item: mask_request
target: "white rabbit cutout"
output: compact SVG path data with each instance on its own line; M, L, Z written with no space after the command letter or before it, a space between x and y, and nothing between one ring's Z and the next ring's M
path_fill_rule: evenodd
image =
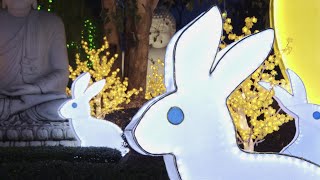
M259 179L315 179L320 178L320 171L318 166L297 158L278 154L249 154L240 150L236 143L234 126L226 104L226 100L231 92L247 77L259 67L267 56L273 44L274 32L270 29L248 37L233 44L216 54L220 40L222 25L222 20L218 7L213 7L177 33L169 43L165 61L165 80L168 91L164 94L149 101L139 110L125 130L125 134L130 146L139 153L152 156L164 156L167 170L170 179L196 180L227 179L244 179L248 180Z
M115 124L109 121L97 119L91 116L90 109L89 101L100 92L103 88L105 84L105 80L101 80L92 84L89 88L90 74L88 73L83 73L74 81L71 88L72 92L72 99L65 102L59 109L60 116L70 119L70 123L76 135L78 140L81 142L81 146L86 147L94 146L95 147L107 147L119 150L123 156L128 153L129 149L125 147L125 143L122 137L123 131Z
M295 156L300 157L313 162L320 165L320 142L318 136L320 133L320 106L315 104L308 103L306 91L304 84L300 77L291 70L287 68L287 73L290 81L291 87L293 94L291 94L281 87L280 86L270 87L272 86L268 83L262 81L258 83L269 91L272 87L275 92L274 98L276 99L280 106L285 112L296 118L295 119L296 131L295 136L291 142L287 146L282 149L281 153L287 154Z

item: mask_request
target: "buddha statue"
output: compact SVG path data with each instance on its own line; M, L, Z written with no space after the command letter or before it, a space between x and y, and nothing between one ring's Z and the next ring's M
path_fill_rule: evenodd
M51 144L43 144L43 141L53 141L58 140L73 139L72 132L69 132L68 121L60 117L58 113L58 109L62 103L64 103L67 97L65 91L68 81L68 61L64 25L61 19L55 15L50 13L37 11L37 0L2 0L2 10L0 10L0 115L0 140L5 141L19 141L21 146L27 146L26 141L37 141L36 145L49 145ZM60 145L53 142L52 145Z

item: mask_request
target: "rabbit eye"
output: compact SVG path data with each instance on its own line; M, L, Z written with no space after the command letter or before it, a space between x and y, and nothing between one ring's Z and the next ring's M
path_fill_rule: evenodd
M176 107L171 107L168 112L167 114L167 118L170 123L174 125L179 125L184 119L184 114L182 110L180 109L182 108Z
M72 103L72 107L75 108L77 108L77 103Z
M317 120L319 120L320 118L320 112L316 111L313 113L313 118Z

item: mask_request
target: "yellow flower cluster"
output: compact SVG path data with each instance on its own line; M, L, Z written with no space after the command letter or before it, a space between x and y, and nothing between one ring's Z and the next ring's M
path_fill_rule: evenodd
M161 60L159 59L152 65L151 66L151 75L148 75L147 78L147 84L145 98L146 99L148 100L154 97L158 96L162 94L166 91L166 88L164 84L164 76L162 71L161 73L159 69L161 66L163 70L164 64L165 63Z
M227 17L226 13L223 13L222 16L225 20L224 19L223 29L226 34L225 36L224 34L221 38L221 42L222 41L219 47L222 49L228 45L229 44L224 41L226 37L227 34L227 37L228 39L233 41L237 41L243 38L244 36L252 34L251 29L256 21L257 23L257 18L255 17L247 17L245 20L245 25L242 29L243 34L239 35L235 34L232 30L233 30L232 22L230 18L227 18ZM256 33L260 31L256 30L253 32Z
M262 66L261 66L232 93L227 101L227 103L237 130L237 136L240 142L246 147L254 147L254 145L265 138L265 136L279 130L280 125L294 119L291 116L279 113L281 109L275 109L271 106L278 103L273 99L274 91L267 91L257 83L261 81L271 82L271 85L280 85L286 89L290 89L289 85L285 79L275 79L279 72L275 70L276 67L280 69L279 63L281 62L281 53L276 51L275 54L269 56ZM246 25L241 29L244 34L240 35L232 34L232 27L230 18L226 18L224 25L225 32L229 40L237 41L247 35L251 34L251 29L258 20L254 17L244 19ZM223 35L220 48L224 48L227 44L223 41L225 37ZM288 53L287 48L281 52L283 53Z
M91 111L92 116L99 118L104 118L106 114L110 113L116 110L122 109L121 105L124 103L128 104L132 95L137 95L143 89L136 90L138 89L127 90L128 82L128 78L126 78L122 81L117 75L120 70L118 69L115 71L111 72L111 68L118 56L117 54L110 58L110 54L107 50L109 46L106 37L104 37L104 45L99 49L94 49L90 50L88 47L88 43L84 41L81 42L83 48L89 59L84 61L80 59L80 55L76 53L76 67L74 70L70 65L69 68L70 74L69 78L73 80L77 77L84 72L90 72L91 76L90 84L105 78L106 83L102 91L90 101ZM70 94L70 89L67 89L67 93ZM100 54L106 52L104 56Z

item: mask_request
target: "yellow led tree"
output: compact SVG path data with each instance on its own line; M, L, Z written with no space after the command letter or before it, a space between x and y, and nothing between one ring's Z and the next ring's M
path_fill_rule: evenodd
M160 95L164 93L166 90L164 83L164 77L163 72L160 72L160 69L164 69L159 67L164 67L164 62L160 59L159 58L156 62L152 61L153 64L151 66L150 73L147 77L147 82L145 98L146 99L148 100L152 98Z
M249 77L232 93L227 101L228 106L235 124L237 131L237 138L239 143L243 145L244 150L253 152L256 145L262 141L267 135L279 130L281 125L293 119L292 117L282 112L280 107L276 106L277 102L272 98L274 94L274 91L269 92L259 85L258 82L262 80L270 83L273 85L280 85L288 90L289 88L287 81L283 78L279 79L278 73L281 73L279 63L281 63L281 56L278 51L274 54L269 56L262 66L261 66ZM257 21L256 17L247 18L245 20L245 25L242 29L243 35L237 35L232 32L233 27L232 27L230 18L226 18L223 27L226 35L222 37L222 42L219 48L224 48L227 44L224 40L227 35L228 40L235 41L239 40L246 35L250 35L253 26ZM280 53L289 53L290 48L287 44L287 48ZM224 13L223 17L227 17Z
M73 81L77 77L84 72L89 72L91 75L90 85L91 84L102 79L106 79L106 84L101 92L90 101L91 108L91 112L92 116L103 119L105 115L110 113L116 110L122 109L121 105L125 103L128 104L132 95L137 95L142 89L137 90L137 89L127 90L128 82L128 78L126 78L122 81L117 75L120 70L118 69L112 72L111 68L115 61L118 57L117 53L111 57L108 51L109 46L106 38L104 38L104 45L99 49L88 49L88 43L84 41L81 41L82 47L87 55L88 59L86 60L80 60L80 55L76 53L76 68L74 69L69 65L70 77ZM68 88L66 93L70 94L70 90Z

